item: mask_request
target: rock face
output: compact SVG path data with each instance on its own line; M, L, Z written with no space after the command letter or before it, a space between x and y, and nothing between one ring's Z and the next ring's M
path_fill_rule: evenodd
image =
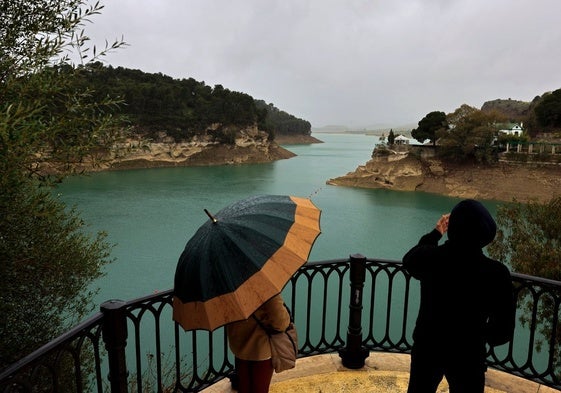
M343 176L328 180L327 184L333 185L368 188L382 188L400 191L419 191L444 195L452 197L504 201L510 202L514 199L521 202L532 200L544 202L554 197L561 195L561 167L557 165L535 166L507 163L499 163L493 166L473 165L454 165L446 164L435 158L424 159L405 153L373 158L364 165L358 167L355 171Z
M360 166L353 172L351 172L344 176L329 180L326 184L370 188L383 188L400 190L405 191L414 191L424 182L424 172L421 163L418 159L404 155L394 155L396 156L376 157L369 161L364 165Z
M170 138L163 136L157 142L134 139L129 139L121 144L111 155L102 157L82 164L81 170L88 171L116 170L142 168L184 166L195 166L228 165L271 162L276 160L294 157L295 154L268 140L268 134L253 127L236 131L233 143L229 144L217 142L211 132L204 136L196 136L189 141L175 142Z

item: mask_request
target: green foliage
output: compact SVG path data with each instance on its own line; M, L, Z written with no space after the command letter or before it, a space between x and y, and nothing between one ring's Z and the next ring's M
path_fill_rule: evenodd
M102 275L102 267L110 262L108 245L104 240L106 234L100 233L91 238L84 230L84 223L74 211L66 212L63 204L53 199L49 190L40 188L28 181L2 176L0 199L0 214L2 218L0 229L0 276L0 313L3 317L0 321L0 368L5 367L63 332L75 324L92 310L91 297L95 292L88 284Z
M375 157L386 157L391 155L392 153L385 144L378 144L374 149L372 155L373 159Z
M311 135L311 123L302 119L296 118L296 117L278 109L272 104L268 104L264 101L260 100L256 100L255 102L258 109L264 113L265 113L264 122L261 126L265 130L266 130L272 134L293 135Z
M110 148L121 134L116 126L119 120L114 117L120 101L106 97L98 101L90 89L79 89L74 82L74 76L80 71L68 61L72 54L82 62L88 59L94 61L105 55L108 50L120 47L123 42L115 42L98 53L96 47L87 48L88 38L81 29L88 18L99 13L103 7L98 3L85 7L86 0L39 0L16 0L2 3L0 7L2 22L0 41L0 152L11 159L12 165L18 166L32 176L41 174L41 164L47 161L60 163L59 170L70 171L69 161L79 161L93 152Z
M495 162L497 158L494 143L495 137L497 130L495 125L504 118L495 112L484 112L464 104L454 112L447 116L448 122L450 129L446 130L441 129L438 133L439 141L439 147L438 154L443 159L457 162L476 161L482 163L490 163Z
M178 141L188 139L199 133L204 133L206 129L215 124L243 127L250 126L259 122L261 114L257 109L252 97L244 93L234 92L217 85L213 88L192 78L179 80L160 74L151 74L119 67L115 68L96 62L82 68L74 81L78 87L96 92L95 98L100 101L106 96L121 97L125 103L122 109L137 133L149 138L157 139L162 132Z
M125 44L121 41L115 41L110 46L108 42L100 52L95 46L89 47L89 37L85 35L83 27L94 15L99 14L103 7L99 2L89 6L85 0L13 0L0 2L1 29L0 44L0 84L6 84L15 79L35 73L50 65L69 63L71 55L75 55L76 59L82 64L87 61L93 61L102 57L109 51Z
M72 163L77 163L97 152L109 150L123 134L119 122L119 117L114 115L118 112L118 101L107 97L97 101L89 90L77 90L72 81L73 74L77 71L71 67L50 67L19 78L0 86L0 90L5 100L0 106L0 149L14 159L12 163L29 172L30 176L44 175L47 167L52 171L56 168L57 173L67 173L72 171Z
M490 255L497 259L509 262L513 270L520 273L561 281L561 217L561 197L556 197L545 203L532 202L525 204L515 202L500 206L497 213L497 223L499 228L496 239L488 248ZM557 331L553 332L549 322L559 311L549 299L541 300L537 306L538 312L537 321L547 321L541 324L540 329L543 337L556 336L555 354L553 358L561 359L561 328L557 326ZM525 296L523 303L527 312L522 318L522 323L528 323L532 317L532 311L535 305L532 296ZM542 341L539 345L546 344Z
M528 135L524 134L520 136L510 135L502 133L499 133L498 137L497 138L497 144L501 145L505 145L509 143L513 145L522 144L527 144L529 141Z
M506 156L507 161L515 162L524 163L528 162L529 158L529 154L520 154L515 151L510 151L507 153L505 153L505 158Z
M527 204L515 203L500 206L497 215L497 222L500 228L496 240L490 248L490 253L502 260L508 260L513 269L518 272L561 281L561 229L561 197L557 197L544 204L533 202Z
M395 141L395 137L396 137L393 131L393 129L390 129L388 136L388 145L393 145Z
M418 123L418 128L412 130L411 134L417 141L422 142L427 139L429 139L435 145L438 133L448 129L448 125L446 116L445 112L435 111L429 113L422 119Z
M103 8L97 3L88 7L85 0L15 0L0 2L0 258L0 312L2 316L0 324L0 369L57 336L89 313L94 306L89 302L95 290L90 284L103 274L103 266L110 262L108 245L102 232L92 237L86 233L83 222L74 211L67 211L62 203L53 197L48 186L53 179L45 175L54 164L60 176L72 172L72 163L84 159L98 151L110 148L121 135L121 128L115 113L118 108L118 101L110 98L96 99L93 90L76 88L75 76L82 69L69 63L72 53L81 63L104 56L106 50L119 47L122 43L116 42L100 52L87 46L88 40L82 29L83 23Z
M94 91L95 100L103 100L105 96L120 97L126 104L121 108L133 126L133 131L145 137L158 139L162 132L178 141L191 139L195 135L205 134L211 128L218 124L229 129L233 127L242 128L257 125L262 130L268 131L272 140L275 133L311 135L311 124L286 113L263 101L254 99L247 94L228 90L221 85L217 85L213 88L192 78L186 79L176 79L160 74L152 74L120 67L114 68L110 66L106 67L99 61L81 68L79 73L75 74L74 84L78 89ZM219 135L216 139L223 143L234 143L230 135Z
M510 122L517 123L524 122L526 118L530 112L530 103L524 101L514 100L510 99L498 99L485 102L480 109L485 112L492 112L494 111L499 113L509 120Z
M561 88L551 93L544 96L534 109L536 120L539 126L546 128L548 130L561 128Z

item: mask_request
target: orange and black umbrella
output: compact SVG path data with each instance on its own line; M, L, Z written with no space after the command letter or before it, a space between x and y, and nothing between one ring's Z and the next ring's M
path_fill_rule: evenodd
M230 322L246 319L260 306L281 291L291 277L307 260L312 247L320 232L320 211L309 199L282 195L265 195L251 197L237 202L223 209L214 215L205 210L210 220L203 224L188 242L178 261L174 282L173 318L186 330L202 329L211 331Z

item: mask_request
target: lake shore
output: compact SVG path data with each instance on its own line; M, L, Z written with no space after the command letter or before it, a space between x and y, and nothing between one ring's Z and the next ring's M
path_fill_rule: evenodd
M561 166L554 164L544 165L500 162L495 165L461 165L447 164L435 158L421 159L416 156L402 153L384 157L375 157L344 175L326 180L326 185L378 189L386 189L405 192L423 192L459 198L469 198L507 202L515 200L522 202L533 201L545 202L561 194ZM289 146L324 142L310 135L277 135L274 142L269 142L264 135L254 134L238 139L234 145L210 143L204 141L179 143L152 143L134 148L129 148L126 155L109 160L102 160L98 162L85 162L75 169L79 172L92 172L186 166L210 166L266 163L295 157Z
M421 159L405 154L388 157L376 157L345 175L328 180L327 184L339 186L424 192L459 198L469 198L507 202L515 200L521 202L533 201L546 202L553 198L561 195L561 166L554 164L544 165L501 162L491 166L471 164L461 165L447 164L435 158Z
M232 165L266 163L291 158L297 155L280 145L282 144L302 144L319 143L323 142L310 136L281 136L278 141L269 141L268 134L255 128L240 130L234 142L229 144L217 142L208 137L196 137L189 141L176 142L172 140L156 141L147 141L136 138L131 138L123 142L111 153L102 153L97 156L92 156L71 165L75 173L87 173L107 171L170 167ZM57 174L62 172L59 168L66 168L65 164L46 160L40 164L41 171L46 174Z
M320 140L308 135L278 135L272 143L264 139L247 138L236 141L235 145L217 144L167 143L150 143L148 149L138 149L122 158L108 162L105 167L99 170L119 170L162 167L226 165L267 163L278 160L293 158L295 154L280 145L296 145L301 144L324 143Z
M301 144L322 143L324 142L310 135L275 135L275 142L282 145Z

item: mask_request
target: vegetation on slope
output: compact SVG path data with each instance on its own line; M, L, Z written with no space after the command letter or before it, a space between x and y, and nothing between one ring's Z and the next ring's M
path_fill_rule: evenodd
M268 132L270 141L274 139L274 134L289 134L311 135L311 124L276 108L273 104L267 104L261 100L255 100L248 94L229 90L221 85L209 86L192 78L184 79L177 79L158 73L154 74L120 67L104 66L100 61L80 68L80 73L72 74L78 89L90 89L99 101L107 96L121 98L125 104L121 110L129 119L132 132L153 139L158 139L164 134L178 141L191 139L197 135L205 134L208 128L213 126L213 134L220 143L233 143L232 128L244 128L256 124L260 130Z
M85 224L74 211L67 211L66 206L53 196L48 187L51 180L37 172L37 163L41 158L38 152L47 151L60 162L78 160L94 151L112 146L120 134L121 125L117 116L118 102L107 98L95 101L90 91L75 88L68 76L74 72L63 53L78 52L80 59L87 59L92 52L85 47L87 40L82 32L84 22L102 10L100 4L88 5L85 0L20 0L0 2L0 16L10 16L1 29L0 44L0 229L0 337L0 370L65 331L92 311L91 296L97 291L89 285L102 274L104 266L111 262L109 245L104 233L88 234L84 229ZM116 42L106 49L118 48L121 43Z

